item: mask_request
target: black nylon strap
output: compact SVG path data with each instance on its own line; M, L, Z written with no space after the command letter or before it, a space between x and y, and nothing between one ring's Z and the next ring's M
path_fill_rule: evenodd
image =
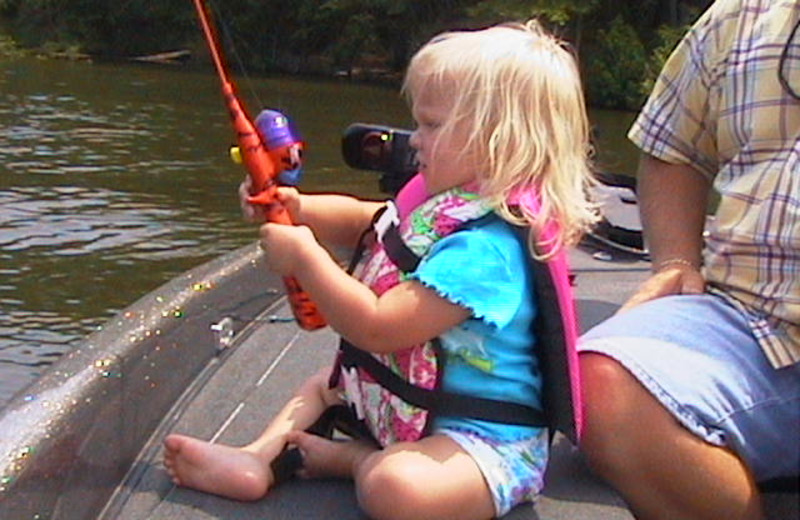
M366 428L364 424L355 418L348 406L344 405L335 405L326 409L317 420L317 421L304 431L324 438L333 439L334 430L339 431L352 438L373 442L377 447L377 443ZM294 477L303 466L303 456L298 448L286 446L270 465L274 481L273 485L278 485Z
M410 383L381 363L370 354L355 347L343 340L341 345L342 353L342 365L346 367L357 366L367 372L382 386L408 403L441 416L455 416L492 422L539 427L547 426L546 418L540 410L527 405L435 390L428 390Z
M423 258L418 255L406 244L401 235L399 228L395 225L390 225L383 235L382 242L387 256L398 269L405 273L414 272ZM478 225L493 218L493 214L491 213L464 223L457 228L454 232L459 230Z
M348 265L347 271L348 275L353 273L359 261L360 262L367 247L368 237L374 236L374 226L375 224L387 209L385 206L375 212L371 220L370 224L360 235L355 249Z
M387 255L394 265L402 272L413 272L417 267L421 261L421 257L408 247L401 237L399 229L395 224L391 224L386 229L381 239L384 248ZM378 210L373 217L369 228L364 231L361 236L348 268L347 272L352 274L357 264L361 259L364 253L366 247L367 237L371 232L374 237L374 226L387 209L385 207Z
M386 253L389 258L399 270L406 273L413 272L418 266L421 261L421 257L414 253L403 240L400 234L399 228L395 225L391 225L385 232L382 238L382 243Z

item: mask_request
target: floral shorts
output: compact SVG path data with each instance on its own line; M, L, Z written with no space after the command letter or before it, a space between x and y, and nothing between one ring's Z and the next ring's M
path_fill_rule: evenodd
M541 429L537 435L513 442L483 437L469 430L448 427L435 430L437 434L442 434L452 439L476 461L492 493L497 517L503 516L516 506L525 502L533 502L539 494L544 484L544 475L548 460L549 446L549 435L546 429Z

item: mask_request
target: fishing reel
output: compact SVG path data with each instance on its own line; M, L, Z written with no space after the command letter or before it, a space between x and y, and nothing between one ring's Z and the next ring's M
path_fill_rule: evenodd
M345 163L352 168L379 172L382 174L379 182L380 190L386 193L395 194L412 177L418 172L418 164L415 151L408 143L412 132L408 130L379 125L364 123L354 123L345 130L342 139L342 153Z
M298 186L303 176L302 156L305 145L294 123L287 116L276 110L266 109L261 111L254 121L256 128L265 147L275 162L281 169L278 178L279 184L286 186ZM241 151L235 146L230 149L231 159L237 163L241 163Z

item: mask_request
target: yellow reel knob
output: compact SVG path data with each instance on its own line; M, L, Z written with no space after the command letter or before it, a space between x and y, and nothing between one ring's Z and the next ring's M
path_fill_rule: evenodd
M230 148L229 153L231 159L234 163L238 164L242 164L243 161L240 148L238 146L234 146Z

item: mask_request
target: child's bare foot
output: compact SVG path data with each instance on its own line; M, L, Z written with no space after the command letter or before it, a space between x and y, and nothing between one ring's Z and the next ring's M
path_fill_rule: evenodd
M178 485L239 500L257 500L265 495L272 483L273 477L268 464L264 464L255 454L240 448L214 444L190 437L172 434L164 440L164 464L174 483Z
M303 467L297 474L302 477L309 478L335 477L342 478L353 478L355 465L377 449L373 445L358 441L335 441L301 431L292 431L287 438L287 443L297 446L303 457Z

